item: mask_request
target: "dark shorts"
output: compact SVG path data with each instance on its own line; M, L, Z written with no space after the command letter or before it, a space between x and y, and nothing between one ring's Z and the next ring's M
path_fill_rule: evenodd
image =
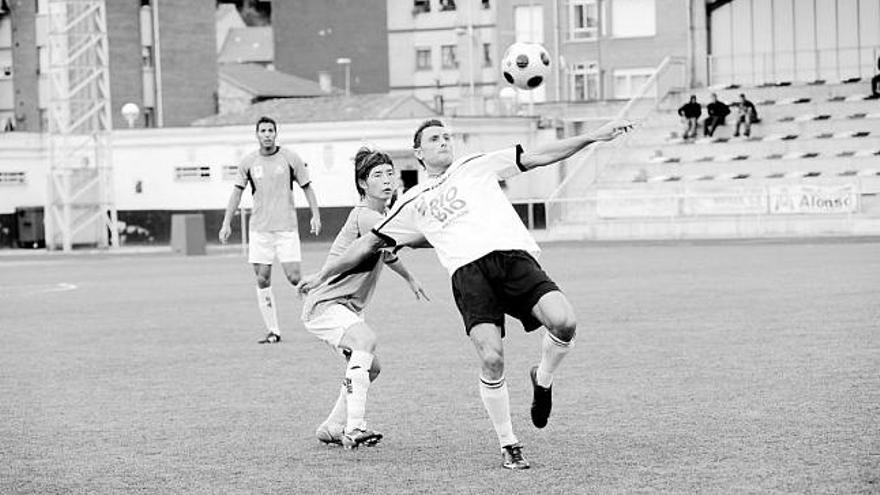
M525 251L514 250L512 251L494 251L457 269L452 276L452 288L455 301L464 322L466 333L469 334L474 325L485 323L491 323L499 326L504 336L504 315L508 314L520 320L527 332L535 330L543 324L532 315L532 310L542 296L550 292L560 290L544 271L533 257Z

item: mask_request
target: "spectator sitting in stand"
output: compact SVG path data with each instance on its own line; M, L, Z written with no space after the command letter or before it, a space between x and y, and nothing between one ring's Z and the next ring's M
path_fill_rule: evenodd
M871 80L871 91L872 93L870 98L875 99L880 98L880 72L876 73ZM877 61L877 67L880 71L880 57Z
M744 136L748 138L750 135L751 125L760 121L758 117L756 109L753 103L747 99L744 94L740 94L740 101L736 103L737 107L736 122L734 137L738 137L740 134L740 126L744 125Z
M709 137L713 136L716 129L719 125L724 125L725 118L730 112L728 105L718 100L717 96L714 92L711 96L712 100L706 107L708 115L704 122L704 136Z
M701 114L702 108L695 95L691 95L689 102L681 106L678 110L678 115L684 118L686 127L683 138L686 140L692 138L696 138L698 121Z

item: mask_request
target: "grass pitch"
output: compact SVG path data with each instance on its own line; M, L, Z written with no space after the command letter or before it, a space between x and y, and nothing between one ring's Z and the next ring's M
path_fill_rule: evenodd
M463 332L446 276L431 251L405 252L403 258L425 285L434 302L419 303L392 271L385 272L367 318L378 334L383 373L370 391L367 421L387 436L378 447L351 452L318 444L312 433L333 404L343 370L343 361L300 327L299 302L277 266L274 281L284 339L280 345L256 345L262 334L251 269L240 255L227 251L191 258L169 255L2 255L0 266L0 493L698 493L880 493L880 242L824 241L739 243L546 245L541 263L567 293L579 313L579 338L558 374L550 426L540 431L530 425L528 367L538 362L540 334L525 334L511 321L505 343L514 426L533 468L519 473L502 470L496 438L479 398L476 355ZM327 245L306 245L304 271L311 272L321 264Z

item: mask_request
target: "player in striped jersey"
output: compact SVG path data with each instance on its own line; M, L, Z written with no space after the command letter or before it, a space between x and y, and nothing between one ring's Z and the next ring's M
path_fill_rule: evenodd
M316 436L321 442L341 444L349 449L362 445L373 445L383 438L381 434L367 428L365 418L366 397L370 383L376 378L380 370L379 362L375 355L376 335L364 320L364 311L375 289L383 265L386 265L406 280L417 299L428 299L418 280L410 273L396 255L383 249L374 253L310 291L304 302L302 319L307 330L343 354L347 360L345 376L336 404L328 417L317 429ZM384 153L361 148L355 156L355 184L361 199L351 212L330 248L326 263L330 263L344 253L357 239L370 232L371 228L383 218L386 203L393 193L394 171L390 157Z
M533 386L532 423L539 428L546 426L552 406L551 387L555 370L572 347L576 326L574 310L568 300L535 260L540 249L521 221L497 181L531 169L559 162L596 142L612 140L632 128L629 123L611 123L591 133L556 141L525 150L521 146L454 159L451 133L440 120L428 120L414 134L414 153L430 177L406 192L382 220L350 247L345 254L326 264L319 273L304 278L297 288L306 294L323 281L351 268L381 249L390 246L416 245L427 241L434 247L440 261L450 274L454 297L468 334L480 358L480 394L500 443L504 468L525 470L529 465L522 453L522 447L513 431L509 407L509 397L504 375L503 339L505 313L519 319L528 332L542 326L547 328L542 341L540 363L529 370Z

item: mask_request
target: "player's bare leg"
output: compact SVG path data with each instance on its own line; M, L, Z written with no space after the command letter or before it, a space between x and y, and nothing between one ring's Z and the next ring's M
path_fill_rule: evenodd
M527 469L529 464L522 455L522 448L513 432L509 402L509 394L504 375L504 359L503 344L500 327L491 323L485 323L472 326L469 336L474 345L481 363L480 382L480 395L497 435L503 456L503 467L510 469Z
M258 305L267 330L267 335L258 343L278 343L281 339L274 296L271 286L271 278L272 264L266 264L254 263L253 268L256 276Z
M375 349L377 340L374 332L364 323L357 323L348 328L339 343L339 347L351 350L345 375L346 399L346 424L342 441L343 446L347 449L355 449L361 445L374 445L382 438L383 434L367 429L365 417L367 393L371 382L371 375L370 371L373 367Z
M301 279L301 262L282 262L281 264L284 271L287 279L294 287L298 284Z
M547 329L542 341L541 358L540 364L531 368L530 375L533 386L533 400L531 408L531 416L534 425L539 428L546 426L552 407L552 389L553 375L561 362L571 349L576 332L576 319L573 308L562 292L556 291L544 294L533 309L533 314Z

